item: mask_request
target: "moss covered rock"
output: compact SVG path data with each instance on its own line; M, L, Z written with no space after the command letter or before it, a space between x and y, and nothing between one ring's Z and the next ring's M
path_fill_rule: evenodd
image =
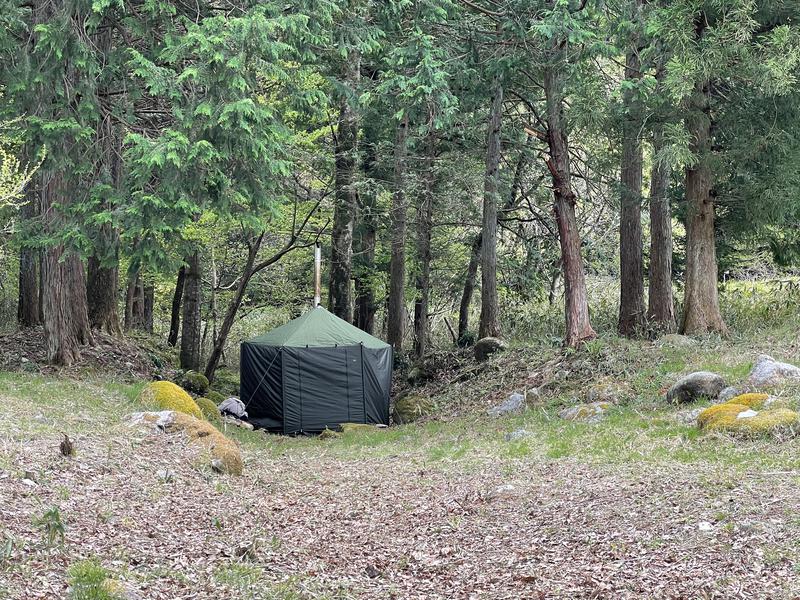
M560 418L571 421L591 423L595 423L603 419L608 409L612 406L610 402L598 401L588 404L584 404L571 407L564 409L558 413Z
M479 340L474 347L474 354L477 361L484 361L491 355L506 350L508 345L502 340L495 337L486 337Z
M190 443L200 447L210 455L212 464L216 470L233 475L241 475L243 468L243 461L238 446L231 440L226 437L209 422L181 413L176 413L172 424L168 426L167 431L180 431L185 433L189 439Z
M728 402L712 406L702 411L699 415L697 421L699 427L707 431L719 431L748 436L754 436L778 433L782 431L798 431L800 427L800 413L786 408L768 408L760 411L754 410L763 406L769 396L763 394L744 394Z
M210 398L204 397L200 397L195 400L203 415L207 420L212 421L220 420L220 413L216 404Z
M666 397L667 401L677 404L692 402L702 398L714 400L726 386L724 379L720 375L706 371L698 371L683 377L672 386L667 393Z
M142 391L139 398L140 402L148 406L152 406L164 410L171 410L190 415L199 419L203 418L202 411L192 397L183 389L174 383L167 381L156 381L146 385Z
M208 390L205 395L205 398L209 399L217 406L223 402L227 398L222 394L213 390Z
M181 382L182 387L188 391L201 396L205 395L209 388L209 382L205 375L196 371L191 370L182 375Z
M394 404L393 411L393 418L396 423L401 424L410 423L431 413L435 409L435 404L430 398L417 395L407 395L397 399Z
M341 437L341 433L330 429L326 428L318 435L318 439L326 440L327 439L333 439Z

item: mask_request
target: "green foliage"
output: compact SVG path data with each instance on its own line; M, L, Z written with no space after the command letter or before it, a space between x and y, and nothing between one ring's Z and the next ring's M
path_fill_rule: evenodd
M68 570L69 600L122 600L123 596L114 593L114 586L109 577L108 571L95 559L88 559L72 564Z
M66 531L65 526L62 520L59 508L54 506L45 511L41 516L33 517L33 525L42 530L46 542L48 546L52 546L57 542L63 546Z

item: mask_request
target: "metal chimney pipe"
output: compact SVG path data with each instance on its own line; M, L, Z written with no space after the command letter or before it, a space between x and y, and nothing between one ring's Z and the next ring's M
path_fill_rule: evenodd
M319 306L321 301L321 248L318 242L315 244L314 257L314 280L315 292L313 306L315 308Z

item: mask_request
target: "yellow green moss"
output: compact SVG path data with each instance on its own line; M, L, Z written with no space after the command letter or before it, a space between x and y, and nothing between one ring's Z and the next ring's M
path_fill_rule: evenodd
M156 381L146 385L140 396L140 400L143 404L155 406L162 410L171 410L190 415L200 419L204 418L202 412L198 405L187 392L180 387L173 383L168 381Z
M209 422L181 413L176 413L176 418L167 431L181 431L187 434L190 441L208 451L213 459L219 460L223 472L235 475L241 475L243 468L243 462L238 446L232 441L227 438Z
M698 426L702 429L714 427L716 429L718 424L729 424L734 421L741 412L748 410L749 406L728 402L720 404L714 405L702 411L697 418Z
M220 414L216 404L210 399L206 397L199 397L195 401L202 413L203 417L210 421L215 421L220 418Z
M330 439L334 439L340 437L341 435L339 432L326 428L319 434L318 438L323 440Z
M373 432L379 429L373 425L369 424L357 423L341 423L341 429L343 433L357 432Z
M208 390L205 395L205 397L212 401L216 405L221 404L227 397L222 394L213 390Z
M800 414L789 409L778 408L759 412L756 416L740 419L735 418L731 421L723 420L714 421L707 426L708 431L723 431L745 435L761 435L791 428L800 424Z
M743 405L755 409L761 408L769 397L769 394L759 393L745 393L737 396L726 402L726 404L734 404Z

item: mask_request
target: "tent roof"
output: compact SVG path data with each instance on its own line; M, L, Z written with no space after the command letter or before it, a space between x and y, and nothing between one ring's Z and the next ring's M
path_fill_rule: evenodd
M303 315L266 333L246 341L258 345L300 347L326 347L356 345L361 345L370 348L385 348L389 345L379 339L374 337L334 315L323 307L319 306L310 310Z

